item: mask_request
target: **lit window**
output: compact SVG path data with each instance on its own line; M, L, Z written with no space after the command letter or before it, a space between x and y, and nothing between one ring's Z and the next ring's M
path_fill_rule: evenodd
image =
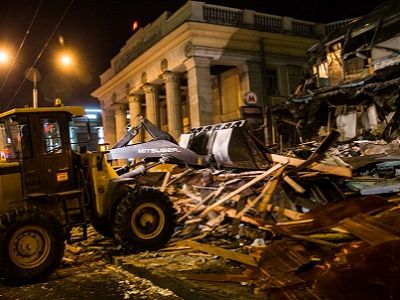
M44 154L57 154L62 153L62 146L59 125L57 121L53 119L49 119L45 118L47 119L41 119L41 123L43 142L44 146L43 151Z

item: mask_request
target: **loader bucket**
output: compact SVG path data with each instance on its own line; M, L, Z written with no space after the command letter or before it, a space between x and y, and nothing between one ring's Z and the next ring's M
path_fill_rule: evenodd
M237 121L193 128L188 134L182 134L180 140L180 147L187 148L200 155L208 155L212 157L211 163L215 165L218 169L225 168L254 169L266 169L268 166L268 161L263 150L252 135L248 131L244 120Z

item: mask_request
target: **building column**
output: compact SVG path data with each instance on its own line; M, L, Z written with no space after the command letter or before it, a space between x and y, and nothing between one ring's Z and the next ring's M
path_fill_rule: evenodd
M175 139L179 138L183 131L182 108L181 94L180 83L180 74L171 72L167 72L163 74L163 78L165 81L166 97L167 111L168 127L168 131Z
M135 94L128 96L129 104L129 112L131 117L130 119L130 123L131 127L136 127L138 124L138 120L140 120L136 117L142 113L141 106L141 96L143 96L138 94ZM142 130L139 130L138 134L134 137L133 141L134 143L138 143L142 142Z
M126 132L125 128L126 128L127 115L126 110L126 104L119 103L115 103L117 104L114 104L115 112L115 118L116 138L117 142L120 138L122 138Z
M189 99L190 121L192 127L196 127L204 125L208 125L213 123L213 109L211 85L210 64L212 59L204 57L192 57L185 61L185 65L187 70L188 86Z
M146 84L142 87L145 93L146 113L146 118L150 121L157 126L160 126L159 117L159 108L158 89L158 85Z
M127 113L127 109L126 104L119 103L115 103L114 105L115 111L115 125L116 131L115 129L116 135L116 141L117 141L123 137L126 132ZM124 159L120 159L116 161L117 165L122 166L123 166L127 165L128 161L129 160Z
M266 126L264 128L264 141L266 145L271 144L274 138L273 135L273 128L271 113L271 97L267 96L265 77L265 71L261 62L248 61L243 64L239 66L241 74L241 88L244 96L247 92L254 92L257 96L258 101L257 106L262 107L263 113L263 121Z
M240 79L241 88L243 96L250 91L256 93L258 100L258 105L263 106L262 102L264 98L263 91L262 70L261 63L257 62L252 62L248 61L238 67L241 74Z
M116 141L115 134L115 114L114 107L105 108L103 104L102 107L102 120L104 135L104 142L109 144L110 145L114 145Z

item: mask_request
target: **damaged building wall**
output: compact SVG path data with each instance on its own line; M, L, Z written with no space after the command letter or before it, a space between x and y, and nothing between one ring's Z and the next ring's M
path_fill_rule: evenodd
M339 43L334 45L330 51L328 49L328 52L326 56L327 57L328 75L327 73L329 80L329 85L335 85L340 83L344 79L343 72L343 64L341 54L341 43L340 45Z
M279 107L274 110L275 118L278 124L278 135L285 135L291 134L295 136L280 139L287 143L311 140L327 133L329 129L336 128L341 132L340 141L347 141L355 138L392 140L398 138L400 131L400 125L397 114L399 98L400 66L400 3L396 1L391 1L377 8L369 14L349 24L309 49L311 76L305 76L285 107ZM295 130L281 128L295 126Z

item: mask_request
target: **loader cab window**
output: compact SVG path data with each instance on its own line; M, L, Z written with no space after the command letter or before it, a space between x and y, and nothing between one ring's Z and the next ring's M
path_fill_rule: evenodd
M5 122L0 124L0 156L2 160L11 161L20 159L21 157L28 158L32 156L32 143L28 119L24 117L18 119L14 117L11 117L3 121Z
M6 127L4 123L0 123L0 157L2 161L7 161L15 157L14 153L15 154L12 150L11 143L11 138L7 133Z
M28 158L32 157L33 153L32 152L32 143L31 132L29 122L27 117L22 117L20 118L18 123L19 123L18 127L19 131L18 133L20 137L21 150L23 159L24 158Z
M58 121L56 119L44 118L40 120L43 142L43 155L49 155L58 154L62 153L62 146L60 129Z

